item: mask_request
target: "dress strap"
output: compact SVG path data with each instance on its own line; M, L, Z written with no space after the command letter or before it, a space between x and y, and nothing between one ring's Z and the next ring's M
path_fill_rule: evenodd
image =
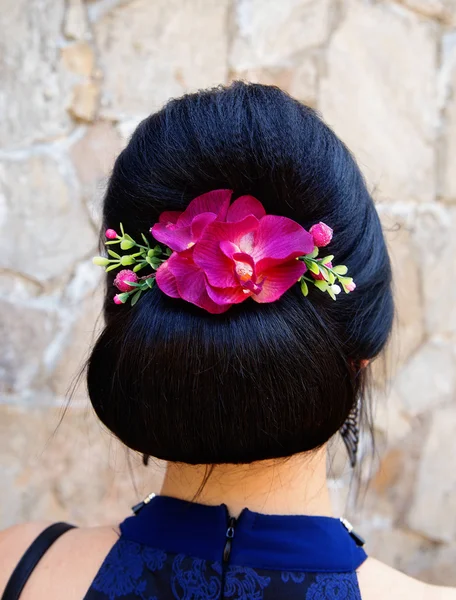
M3 594L2 600L18 600L27 582L38 563L55 541L68 531L75 527L66 523L56 523L45 529L33 542L26 551L17 565L10 578Z

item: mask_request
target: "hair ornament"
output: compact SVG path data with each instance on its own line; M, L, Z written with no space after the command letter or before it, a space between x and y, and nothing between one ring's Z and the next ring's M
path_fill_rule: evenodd
M158 244L151 245L151 241L142 233L140 244L126 233L120 223L120 234L110 228L105 232L108 257L94 257L93 262L109 271L121 269L114 280L114 285L120 292L113 297L116 304L125 304L128 300L134 306L142 294L156 285L168 296L185 300L200 307L213 314L219 314L250 297L258 303L274 302L299 281L303 295L308 296L310 284L334 299L343 290L346 294L357 288L344 265L333 265L334 255L319 257L320 250L332 241L333 230L323 222L313 225L307 232L301 225L289 218L267 214L262 204L251 195L240 196L231 204L232 190L221 189L206 193L192 200L184 211L164 211L149 232ZM150 272L143 277L137 274L146 267ZM122 255L113 250L113 245L119 245Z

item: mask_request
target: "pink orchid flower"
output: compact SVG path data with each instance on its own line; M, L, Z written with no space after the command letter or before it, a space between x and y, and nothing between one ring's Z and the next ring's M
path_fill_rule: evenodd
M174 251L181 252L190 248L198 241L207 226L217 219L224 220L230 203L232 191L222 189L206 193L192 200L184 211L164 211L159 218L159 222L152 227L150 231L156 240L166 245Z
M206 224L198 240L184 251L175 251L167 261L160 266L156 276L157 284L163 292L170 296L183 299L199 306L214 314L224 312L234 304L242 302L251 296L258 303L273 302L279 298L306 272L306 266L298 257L312 252L314 245L313 236L297 223L285 217L266 215L262 204L251 196L241 196L227 209L225 219L221 218L225 205L219 200L221 206L216 214L220 217ZM196 218L196 213L192 213L192 218Z

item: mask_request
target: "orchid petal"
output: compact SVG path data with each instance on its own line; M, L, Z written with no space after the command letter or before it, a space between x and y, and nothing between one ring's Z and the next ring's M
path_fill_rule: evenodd
M224 189L220 189L209 192L199 196L191 201L185 210L180 216L177 222L178 227L190 225L194 217L202 213L206 213L208 212L216 214L220 220L225 220L232 194L232 190Z
M209 296L206 289L206 278L202 270L194 263L191 255L187 253L182 253L177 255L170 265L170 269L175 277L180 297L186 301L196 305L206 310L212 314L218 314L228 309L228 304L220 305L213 301Z
M229 247L225 243L230 242L237 246L236 242L249 232L255 230L259 222L253 215L250 215L238 223L224 223L217 221L208 226L200 240L194 249L194 260L197 265L202 268L206 275L210 285L221 288L237 286L239 283L234 273L234 262L224 254L220 248L220 242L223 241L225 250Z
M224 255L231 259L233 258L233 254L238 253L240 249L237 245L232 242L228 241L221 241L219 245L220 248Z
M159 268L156 273L156 282L161 291L167 295L174 298L179 298L180 296L179 292L177 287L176 278L171 272L168 264L171 258L163 263Z
M306 268L302 261L293 260L287 263L283 263L279 266L274 267L262 272L263 282L261 293L252 296L253 300L260 303L266 303L275 301L280 298L283 294L295 284L304 273Z
M213 286L207 284L206 288L209 296L212 300L218 304L223 305L228 305L237 304L242 302L253 294L248 289L244 293L242 286L221 288Z
M176 224L183 211L165 211L160 214L159 219L159 223L169 224L168 223Z
M179 228L173 225L173 228L169 228L168 224L158 223L151 228L151 233L156 240L166 245L176 252L180 252L186 250L192 242L192 235L191 226L181 227Z
M199 240L207 226L217 219L217 214L210 212L205 213L201 213L194 217L191 223L191 232L192 242L195 242Z
M237 222L243 219L247 216L252 215L259 219L265 216L266 212L262 204L255 198L249 195L245 195L238 198L232 203L227 212L226 219L227 222Z
M310 253L314 247L313 237L300 225L289 218L271 215L267 215L260 220L257 230L255 233L255 241L252 255L257 265L257 272L261 273L265 268L269 268L282 262ZM268 262L262 263L263 259L268 259Z
M235 275L234 269L235 265L234 261L226 256L221 250L217 242L209 242L201 241L194 247L194 258L195 262L204 272L210 285L223 288L226 287L233 287L239 285L239 282Z

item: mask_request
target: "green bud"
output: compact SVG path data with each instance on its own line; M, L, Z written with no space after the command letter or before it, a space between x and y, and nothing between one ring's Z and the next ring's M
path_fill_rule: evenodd
M325 264L332 261L334 259L334 255L329 255L325 257L321 259L320 259L323 264Z
M315 274L319 274L320 272L319 265L312 261L308 261L310 262L306 262L306 264L308 268L311 272Z
M109 260L105 257L97 256L92 259L93 264L97 265L98 266L106 266L109 264Z
M133 264L136 262L134 258L130 255L124 255L126 256L122 256L121 261L120 260L122 266L128 266Z
M319 248L316 246L314 246L314 248L312 252L308 255L307 256L311 258L315 258L317 257L319 252Z
M142 269L147 266L147 263L143 262L136 264L134 268L133 269L134 272L136 273Z
M308 286L305 280L303 278L301 281L301 290L304 296L307 296L309 292Z
M134 247L135 245L135 243L129 240L125 239L124 238L121 242L120 246L122 250L128 250Z

